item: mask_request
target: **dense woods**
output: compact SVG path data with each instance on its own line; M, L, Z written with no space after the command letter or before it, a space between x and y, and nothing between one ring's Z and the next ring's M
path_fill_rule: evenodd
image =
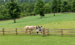
M36 12L38 11L38 12L43 11L42 13L43 15L47 13L55 13L53 14L57 13L70 12L75 12L75 0L41 0L42 2L41 1L39 5L37 2L39 0L15 0L15 3L19 6L20 10L20 17L30 16L40 14ZM12 19L10 13L9 15L8 3L10 3L10 0L0 0L0 20L11 19ZM42 3L43 1L43 5L41 5ZM37 4L38 4L38 5L37 6ZM36 8L36 11L35 10Z

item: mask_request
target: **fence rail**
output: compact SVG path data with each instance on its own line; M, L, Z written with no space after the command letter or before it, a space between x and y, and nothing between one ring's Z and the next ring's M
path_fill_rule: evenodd
M75 29L45 29L42 31L38 33L41 35L62 35L60 36L67 35L75 35ZM30 31L29 31L26 33L24 32L26 31L22 28L0 28L0 34L4 35L9 34L16 34L14 35L25 34L36 34L36 30Z

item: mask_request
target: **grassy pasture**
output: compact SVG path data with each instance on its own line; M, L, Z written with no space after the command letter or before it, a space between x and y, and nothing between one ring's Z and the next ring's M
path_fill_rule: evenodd
M26 36L22 35L21 36L17 35L19 36L0 36L0 45L75 45L75 37L71 37L65 36L67 37L63 36L65 37L57 36L49 36L45 37L39 36L28 36L24 35Z
M50 28L51 29L53 28L53 29L60 28L61 29L61 28L64 28L64 29L66 28L69 29L69 28L75 29L75 13L57 13L56 16L53 16L53 14L46 14L46 16L45 17L41 19L40 16L29 16L29 17L25 17L20 19L17 19L17 23L13 23L13 20L0 21L0 31L2 31L2 29L1 28L5 28L5 31L7 31L6 34L9 34L10 33L10 34L13 34L14 33L15 34L15 29L18 28L18 32L20 32L20 34L24 34L25 32L24 32L24 26L26 26L26 25L41 25L44 26L45 28ZM66 31L66 29L65 31L64 34L69 33L69 34L75 34L75 30L68 30ZM53 31L49 33L56 34L57 33L57 34L61 34L61 30L56 30L57 32L54 32ZM0 32L2 34L2 32ZM36 32L34 32L36 34ZM69 31L67 32L67 31ZM55 30L54 31L55 31ZM65 32L66 32L66 33Z
M12 33L10 32L5 33L8 34L10 33L11 34L14 32L12 31L15 31L15 28L21 28L17 31L24 31L23 27L27 25L41 25L47 28L52 28L50 29L54 28L52 29L59 28L75 28L75 13L57 13L56 16L53 16L53 14L46 14L46 16L45 17L41 19L40 16L32 16L26 17L19 19L17 19L17 23L15 23L14 25L13 20L4 21L0 21L0 31L3 30L1 28L5 28L6 30L4 31L11 31L13 32ZM37 35L31 36L33 35L13 35L15 36L12 35L8 36L10 35L3 35L5 36L0 35L0 45L75 45L75 36L74 37L70 36L72 37L68 36L62 36L64 37L58 36L48 36L44 37ZM52 32L52 34L57 34L55 33L60 34L62 33L59 32ZM72 30L68 31L70 32L74 32L74 33L70 33L72 34L75 34L75 32ZM19 34L25 34L23 33L25 32L21 33ZM63 33L66 34L66 31ZM0 32L0 34L2 34L2 32ZM53 30L56 31L58 30ZM58 31L60 31L59 29Z
M53 14L46 14L46 16L45 17L41 19L40 16L32 16L26 17L19 19L17 19L17 23L13 23L13 20L4 21L0 21L0 28L22 28L27 25L41 25L47 28L54 28L52 29L57 28L75 28L75 13L57 13L56 16L53 16Z

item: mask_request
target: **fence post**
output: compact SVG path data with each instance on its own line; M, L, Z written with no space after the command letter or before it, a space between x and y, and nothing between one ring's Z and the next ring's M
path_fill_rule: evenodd
M43 36L45 36L45 27L43 30Z
M5 33L4 28L2 29L3 35L5 35Z
M63 30L62 28L61 30L61 36L63 36L64 35Z
M48 34L46 35L49 35L49 30L48 28L47 31Z
M16 29L16 35L18 35L17 28Z

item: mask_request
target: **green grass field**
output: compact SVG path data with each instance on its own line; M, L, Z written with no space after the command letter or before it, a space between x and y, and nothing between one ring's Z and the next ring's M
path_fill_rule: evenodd
M0 36L0 45L75 45L75 37L67 37L55 36L49 36L45 37L39 36L27 36L21 35L23 36Z
M0 28L22 28L27 25L41 25L47 28L54 28L52 29L57 28L75 28L75 13L57 13L56 16L53 16L53 14L45 14L46 16L45 17L41 19L40 16L32 16L26 17L19 19L17 19L17 23L13 23L13 20L4 21L0 21Z
M75 28L75 13L57 13L56 16L53 16L53 14L46 14L46 16L45 17L41 19L40 16L30 16L19 19L17 19L17 23L13 23L13 20L0 21L0 28L8 28L10 30L9 28L14 28L11 30L14 30L16 28L24 28L24 26L29 25L41 25L47 28L54 28L52 29L59 28ZM36 36L32 35L34 36L30 35L9 35L11 36L7 35L3 35L5 36L0 35L0 45L75 45L75 37L69 36L62 36L64 37L58 36L45 36L45 37L37 35Z

